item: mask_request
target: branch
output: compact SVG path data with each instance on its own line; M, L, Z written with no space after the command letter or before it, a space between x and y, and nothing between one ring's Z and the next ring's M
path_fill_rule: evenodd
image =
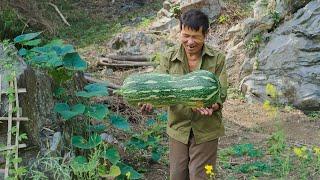
M114 67L132 67L149 66L156 66L156 64L152 62L140 62L124 61L116 61L105 58L103 58L99 60L98 65Z
M105 84L109 87L107 88L114 89L119 89L121 86L108 82L102 80L96 79L91 77L91 75L86 73L85 75L84 73L84 77L87 81L97 83Z
M115 60L124 61L142 61L144 62L149 60L149 58L145 56L122 56L114 55L110 55L105 57Z
M54 8L61 18L66 25L71 26L65 18L58 8L55 4L49 2L48 4L52 6L53 8L54 6Z

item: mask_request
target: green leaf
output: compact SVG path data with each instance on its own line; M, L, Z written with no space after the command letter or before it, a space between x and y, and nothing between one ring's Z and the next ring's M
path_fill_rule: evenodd
M27 54L27 50L25 48L21 48L18 52L18 55L23 56L25 56Z
M130 173L130 179L141 179L142 177L142 175L135 170L130 166L123 163L119 163L117 164L121 171L121 175L125 177L127 173Z
M162 112L159 116L158 114L158 119L163 122L166 122L168 117L168 115L165 111L163 114Z
M31 33L20 35L14 38L14 43L20 43L22 42L31 40L37 37L42 33L40 32L36 32L38 33Z
M53 93L55 97L59 97L65 93L66 92L65 88L61 87L57 88L56 88Z
M111 148L107 150L103 152L102 151L102 156L104 159L108 159L113 165L117 164L120 160L120 156L118 150L115 148Z
M56 82L60 85L61 84L64 82L68 81L69 80L73 77L74 73L73 71L69 71L64 68L57 68L59 69L49 70L49 74L54 80Z
M66 45L56 45L52 46L52 49L60 56L66 55L66 54L70 53L74 53L76 52L73 47L72 45L68 44Z
M71 70L83 70L87 69L87 65L86 61L85 61L80 57L78 53L74 52L75 53L70 53L66 54L63 58L63 63L65 68Z
M110 120L110 123L115 127L125 131L130 131L130 127L128 122L127 121L127 120L120 116L116 115L112 115L109 120Z
M161 156L161 152L159 148L155 147L152 149L152 157L151 157L153 161L158 162L160 160Z
M87 85L84 87L84 91L77 92L76 95L82 97L86 97L88 98L96 96L96 97L103 96L107 96L108 94L108 90L106 86L102 84L97 83L94 83L92 84Z
M78 156L71 160L71 161L70 165L73 171L77 173L90 172L94 171L98 165L98 161L96 159L92 159L88 162L86 158L87 157L82 156Z
M148 145L145 141L136 137L132 137L128 143L128 147L129 146L139 149L145 149Z
M121 175L121 171L119 167L115 165L113 165L110 167L110 171L108 175L112 177L116 177L120 175Z
M157 122L153 119L149 119L146 121L146 125L148 126L152 126Z
M41 43L41 39L35 39L33 40L27 41L20 43L27 46L36 46L40 44Z
M85 115L86 115L94 119L101 120L103 120L106 116L108 112L108 110L104 104L94 104L96 105L88 106L87 105L86 110Z
M99 145L102 141L100 136L96 134L94 134L89 137L89 140L84 139L82 136L73 136L72 139L72 145L79 148L84 149L90 149L94 148Z
M89 132L93 132L98 133L104 132L106 129L106 125L102 124L97 124L99 125L89 125L86 130Z
M56 112L60 114L66 120L70 119L80 114L84 114L83 113L85 109L85 106L82 104L77 104L71 107L67 104L65 103L59 103L55 105L54 110Z

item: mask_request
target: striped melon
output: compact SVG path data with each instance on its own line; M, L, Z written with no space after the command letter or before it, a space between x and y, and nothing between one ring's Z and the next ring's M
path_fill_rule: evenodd
M131 104L144 103L149 103L157 107L167 106L181 104L191 107L206 107L211 105L216 102L220 95L220 84L216 76L212 73L208 71L203 70L199 70L180 76L175 76L167 74L154 73L136 74L132 75L125 79L124 84L118 92Z

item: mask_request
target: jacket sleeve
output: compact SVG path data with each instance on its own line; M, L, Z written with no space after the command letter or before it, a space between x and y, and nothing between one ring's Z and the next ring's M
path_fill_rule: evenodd
M227 74L226 70L225 55L223 54L219 54L217 59L218 59L219 64L217 66L216 74L218 77L220 82L221 88L221 92L220 97L217 101L217 102L220 106L222 109L222 105L225 101L227 97L227 91L228 87Z

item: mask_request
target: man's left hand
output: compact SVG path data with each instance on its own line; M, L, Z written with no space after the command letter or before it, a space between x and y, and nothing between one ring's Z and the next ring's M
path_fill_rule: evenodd
M212 115L213 112L217 111L220 107L220 105L216 103L211 106L212 107L206 108L199 108L193 109L194 112L198 112L202 115L204 115L208 116Z

